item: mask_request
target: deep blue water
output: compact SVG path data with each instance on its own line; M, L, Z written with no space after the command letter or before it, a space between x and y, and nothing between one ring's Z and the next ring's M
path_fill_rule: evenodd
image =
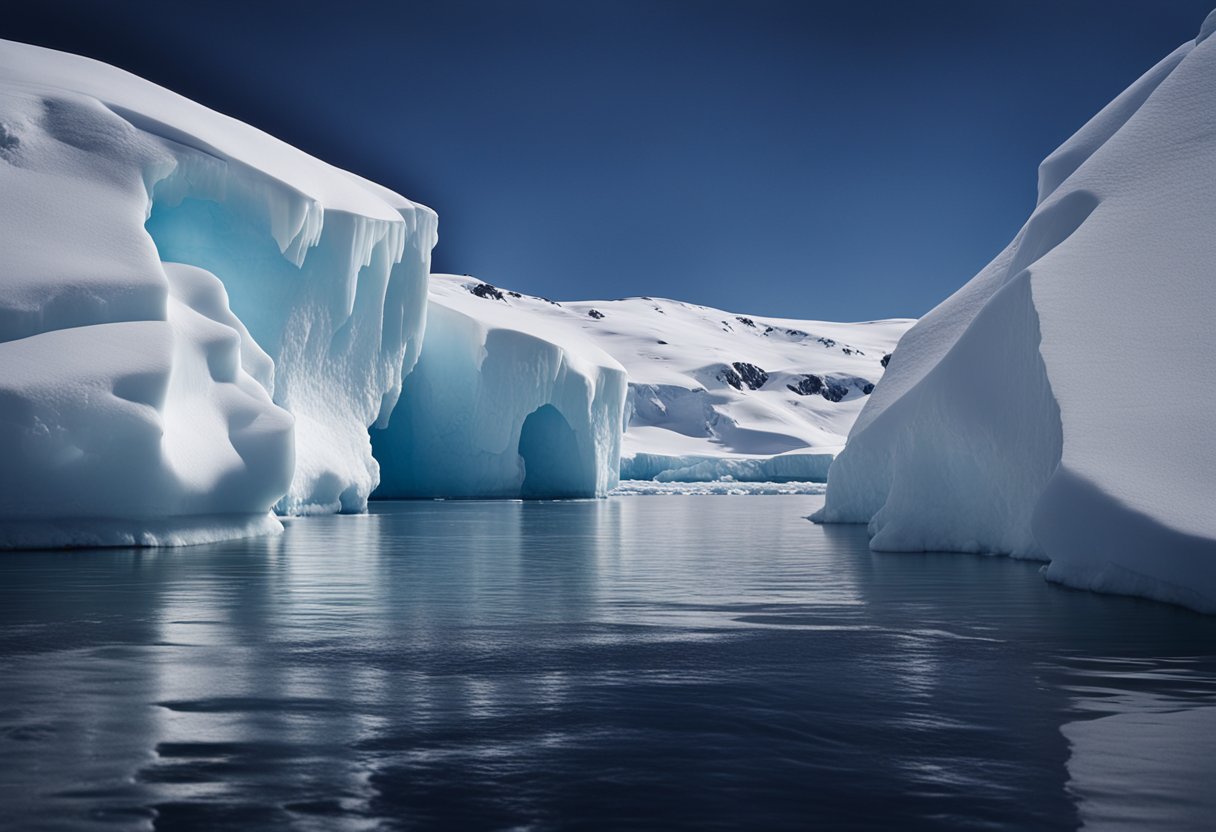
M1043 582L1036 564L973 556L871 554L861 527L817 527L804 520L822 497L633 497L562 503L423 502L375 505L371 516L297 519L277 538L174 550L114 550L0 554L0 826L8 828L307 829L531 829L584 828L903 829L1201 829L1216 814L1216 620L1155 603L1065 590Z

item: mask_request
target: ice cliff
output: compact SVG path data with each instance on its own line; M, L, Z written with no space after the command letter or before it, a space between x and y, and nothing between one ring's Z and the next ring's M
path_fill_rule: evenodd
M847 324L754 317L672 300L649 298L559 303L506 290L471 277L432 275L429 320L420 363L409 377L388 431L373 431L373 442L384 480L378 496L517 496L531 491L522 488L521 439L551 421L564 434L564 424L532 412L552 402L576 435L586 439L578 473L565 488L546 488L545 495L588 495L616 483L615 459L620 447L622 478L667 481L824 481L830 461L884 369L884 359L912 321L898 320ZM608 424L625 436L608 440Z
M400 393L402 375L417 359L425 317L426 279L437 227L433 211L323 163L259 131L113 67L88 59L22 44L0 42L0 450L0 509L5 543L186 542L278 527L267 512L360 511L378 478L366 428L387 418Z
M1211 382L1216 336L1210 320L1216 308L1216 233L1216 106L1216 40L1205 37L1216 25L1214 12L1196 41L1185 43L1127 89L1040 165L1038 205L1012 243L990 265L908 331L893 355L886 378L870 398L829 474L824 522L869 522L873 549L892 551L949 550L998 553L1047 560L1046 577L1075 587L1146 596L1216 613L1216 442L1216 386Z
M377 498L445 497L530 498L602 496L617 483L626 379L623 367L566 322L538 317L525 308L468 291L484 284L479 281L434 274L431 284L427 329L419 361L406 379L403 394L386 428L371 431L375 455L381 465L382 478Z

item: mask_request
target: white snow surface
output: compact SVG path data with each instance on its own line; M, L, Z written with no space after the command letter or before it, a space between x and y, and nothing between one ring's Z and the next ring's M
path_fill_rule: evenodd
M7 543L187 542L279 527L266 513L273 503L283 512L361 510L378 475L366 427L390 412L422 339L430 252L437 236L434 212L118 68L52 50L0 40L0 388L0 442L6 446L0 477L0 510Z
M1216 336L1210 320L1216 307L1216 237L1211 228L1216 198L1216 38L1185 43L1137 81L1041 164L1038 206L1016 238L988 267L909 330L894 354L887 374L852 428L847 446L830 468L825 507L816 520L869 523L874 549L893 551L950 550L999 553L1049 560L1047 578L1077 587L1147 596L1216 613L1216 394L1210 379Z
M657 298L557 303L492 286L470 276L432 275L430 289L432 317L427 336L430 340L440 314L448 322L455 308L465 317L536 334L542 339L559 335L568 350L606 354L624 367L629 380L621 468L621 478L667 481L821 481L872 387L883 375L882 359L913 322L905 319L852 323L793 320L732 313L700 305ZM744 379L734 364L748 364L766 374Z
M626 389L625 369L562 316L536 315L539 300L511 298L512 303L478 297L465 289L481 282L436 274L431 279L427 329L418 363L405 380L404 390L386 428L372 430L372 444L382 472L377 498L539 498L603 496L617 484Z

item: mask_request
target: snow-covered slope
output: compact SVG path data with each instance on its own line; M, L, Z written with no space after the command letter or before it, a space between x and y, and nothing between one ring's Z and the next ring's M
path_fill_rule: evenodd
M426 333L419 362L406 379L402 395L386 429L372 431L373 448L381 467L380 498L450 497L602 497L617 482L626 388L625 370L562 316L535 315L537 301L484 299L465 290L460 279L433 275Z
M883 359L912 321L900 320L847 324L751 317L675 301L649 298L559 303L499 289L469 277L433 275L430 290L432 317L417 374L427 379L440 377L427 357L433 337L461 326L480 333L480 329L521 332L560 344L566 354L589 355L592 367L619 362L628 374L629 385L621 472L622 478L706 481L729 476L742 480L823 480L831 459L883 370ZM485 408L492 392L481 374L476 391L446 392L452 402L427 407L433 420L467 412L473 405L454 401L463 396ZM497 390L515 426L522 417L515 401L520 394ZM413 408L414 386L423 387L424 380L409 378L401 407ZM386 487L393 479L389 458L376 438L377 456L384 466ZM439 403L437 385L429 381L418 401ZM490 440L493 448L508 447L515 439L509 434ZM484 336L460 336L456 343L480 343ZM463 377L459 371L444 367L443 378ZM383 493L411 493L398 484ZM528 389L512 381L507 390ZM483 426L472 435L491 435ZM515 378L509 372L495 371L504 378Z
M390 412L400 390L401 373L415 361L425 315L426 276L437 223L433 212L135 76L89 59L0 40L0 386L0 441L7 449L0 471L0 517L24 530L4 542L37 542L40 519L57 518L50 539L195 539L240 528L277 526L264 513L280 496L282 511L360 510L377 478L366 427Z
M1048 158L1039 169L1039 204L1018 236L989 266L908 332L830 472L826 504L818 520L869 523L875 549L997 552L1050 560L1047 577L1076 587L1144 595L1216 613L1216 391L1210 368L1215 357L1216 261L1216 40L1205 37L1216 25L1214 12L1196 42L1186 42L1129 88Z

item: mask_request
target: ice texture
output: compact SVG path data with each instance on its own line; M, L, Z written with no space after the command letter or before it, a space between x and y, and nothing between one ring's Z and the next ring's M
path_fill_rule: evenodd
M603 496L617 484L626 386L625 369L571 326L508 304L484 290L480 295L469 291L485 284L437 274L433 280L426 333L417 365L405 380L404 391L386 427L372 431L373 447L382 471L377 498L453 497L458 498L542 498Z
M727 478L710 481L695 482L643 480L622 480L612 492L611 496L725 496L802 495L822 495L826 487L823 483L808 481L780 481L776 482L753 480L742 481Z
M720 481L733 481L762 483L799 482L826 482L827 472L835 454L829 451L822 453L789 452L768 457L737 457L702 455L679 456L649 453L638 453L623 459L621 466L621 478L628 480L647 480L690 483Z
M436 239L435 213L378 186L321 162L263 133L109 65L39 47L0 41L0 364L0 441L5 447L0 486L5 543L186 542L279 527L265 512L275 503L280 512L360 511L378 476L366 428L387 418L400 392L402 374L416 361L424 324L429 256Z
M987 268L908 331L829 472L827 496L819 521L869 523L872 548L889 551L951 550L997 553L1048 560L1047 578L1076 587L1150 597L1216 613L1216 443L1216 387L1209 382L1216 338L1210 319L1216 304L1216 238L1210 225L1216 210L1216 68L1216 40L1183 43L1041 163L1038 205L1016 238Z

